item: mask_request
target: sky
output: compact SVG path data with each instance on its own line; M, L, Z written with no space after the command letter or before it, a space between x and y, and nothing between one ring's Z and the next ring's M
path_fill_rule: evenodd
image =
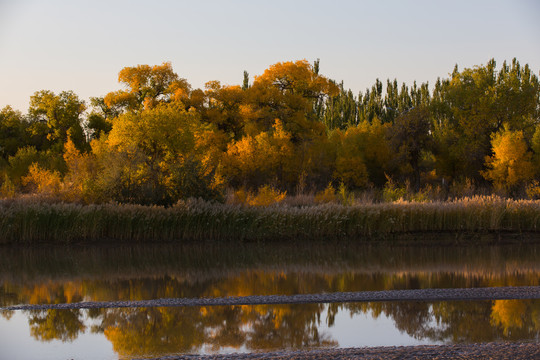
M125 0L0 0L0 109L7 105L26 113L30 96L40 90L64 91L71 90L87 101L90 96L100 96L123 87L118 82L118 73L122 68L139 64L154 65L169 61L180 77L187 79L193 88L202 88L207 81L218 80L223 84L234 85L242 83L244 70L248 71L252 79L274 63L305 59L311 62L320 58L320 74L341 82L356 94L371 86L378 77L384 82L389 78L410 84L414 81L434 83L437 77L447 77L457 63L460 69L486 64L492 57L500 64L515 57L523 65L527 63L538 76L540 69L540 4L539 0L394 0L365 1L357 0L266 0L157 0L153 1Z

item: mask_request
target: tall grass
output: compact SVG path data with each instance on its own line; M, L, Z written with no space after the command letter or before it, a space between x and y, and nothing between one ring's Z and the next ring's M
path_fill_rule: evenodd
M540 228L540 201L503 199L495 196L478 196L445 202L405 202L356 204L349 206L331 203L299 207L284 205L260 207L213 203L197 200L182 202L170 207L110 204L96 205L83 205L37 201L30 199L12 199L0 201L0 243L73 242L90 242L106 240L140 242L223 240L246 241L305 240L326 240L343 239L366 240L391 238L395 235L428 232L484 233L503 232L537 232Z

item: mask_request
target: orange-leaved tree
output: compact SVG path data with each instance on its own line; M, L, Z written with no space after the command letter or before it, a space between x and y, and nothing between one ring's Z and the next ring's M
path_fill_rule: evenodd
M292 141L297 143L311 138L313 133L324 132L324 127L317 117L316 108L325 98L338 93L338 87L331 81L325 77L318 74L306 60L301 61L278 63L271 66L260 76L256 76L253 85L247 90L248 96L247 102L252 108L253 115L252 120L258 124L261 131L270 129L276 118L281 120L286 131L291 133Z
M147 109L137 113L132 112L121 115L114 121L112 130L99 153L109 163L103 163L104 176L111 176L106 182L113 187L121 184L114 197L123 201L146 203L169 204L181 198L194 197L210 198L217 195L212 187L213 169L204 168L216 164L211 161L204 161L203 155L208 149L200 147L207 145L203 138L209 137L212 130L209 125L202 124L197 113L184 110L180 104L162 104L151 109Z
M488 180L493 181L495 187L511 191L515 190L521 185L532 179L535 171L532 160L532 154L528 149L527 143L525 141L522 131L511 131L506 126L503 130L497 133L492 136L492 145L493 155L486 158L486 164L487 170L482 171L482 175Z
M176 100L181 100L189 95L190 89L190 85L185 79L181 78L173 71L171 63L166 62L161 65L138 65L134 67L126 67L119 72L118 81L126 86L127 90L121 90L109 93L104 98L104 102L107 107L130 111L138 111L155 107L157 104L170 102Z
M229 145L227 152L224 156L221 170L223 176L229 184L235 187L239 187L243 186L254 190L266 184L271 183L278 186L283 186L289 179L294 181L297 168L294 163L296 159L295 154L295 150L291 141L291 135L283 129L282 122L276 119L272 131L262 132L253 137L248 135L236 142Z

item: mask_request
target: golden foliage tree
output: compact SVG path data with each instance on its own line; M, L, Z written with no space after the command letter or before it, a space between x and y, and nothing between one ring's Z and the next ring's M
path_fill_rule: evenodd
M154 108L145 110L138 113L127 113L120 116L114 123L105 145L101 152L110 162L105 166L116 170L108 183L116 181L123 183L122 198L129 201L142 202L169 203L183 197L205 197L214 195L211 188L211 182L213 178L213 169L203 168L215 163L210 161L204 163L202 154L208 151L200 147L207 143L203 139L210 137L211 128L201 123L198 114L185 111L181 105L171 104L162 104Z
M530 180L534 175L534 168L532 160L532 154L528 149L522 131L512 131L505 127L503 130L497 133L492 136L492 145L493 155L486 158L486 164L487 170L482 172L483 177L493 182L496 187L508 190L512 190Z
M344 133L337 129L335 135L337 138L338 146L338 150L336 162L336 169L334 175L335 178L350 188L361 188L366 186L368 182L368 177L367 168L365 164L363 146L363 136L366 133L362 133L357 127L351 127Z
M364 121L353 127L349 127L346 131L336 130L330 134L330 138L337 150L337 156L335 164L336 169L334 174L335 178L350 187L357 188L365 187L369 182L381 186L385 181L385 172L391 159L392 155L390 144L387 138L387 134L391 124L382 124L376 117L371 123Z
M245 91L239 86L224 86L218 81L211 81L205 84L206 90L204 93L205 102L205 107L199 100L198 110L201 114L202 120L214 125L231 139L239 139L242 135L245 122L241 110L242 106L245 101Z
M171 63L166 62L161 65L138 65L134 67L126 67L119 72L118 81L126 86L128 90L121 90L109 93L104 98L105 105L109 108L117 108L134 111L153 108L159 103L168 102L175 100L181 100L187 97L190 90L190 86L186 80L181 78L173 71Z
M41 168L37 163L34 163L30 166L28 174L22 180L22 185L30 192L48 196L55 197L59 195L62 187L62 183L60 173L56 171L53 171Z
M248 90L248 103L251 108L252 121L257 123L261 131L269 130L276 118L282 121L285 129L290 132L295 143L311 138L313 133L317 134L325 131L323 124L317 121L315 107L327 97L338 92L337 86L331 81L315 72L313 67L305 60L301 61L278 63L271 66L260 76L256 76L253 84Z
M87 203L96 202L103 200L98 192L95 181L97 176L97 163L94 153L87 153L79 151L75 146L72 140L69 138L64 147L64 153L63 157L68 169L66 174L63 179L64 198L70 201L83 201Z
M291 142L291 135L283 129L282 121L276 120L272 131L268 132L262 132L254 137L250 136L246 136L229 146L223 160L222 175L227 179L230 184L237 187L244 186L250 189L256 189L268 183L273 183L280 186L285 180L295 179L296 169L294 165L295 157L294 148Z

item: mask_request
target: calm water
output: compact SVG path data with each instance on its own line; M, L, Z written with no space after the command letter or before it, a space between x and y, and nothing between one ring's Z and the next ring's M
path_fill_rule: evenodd
M281 245L205 246L87 247L23 249L0 248L0 305L151 299L171 297L202 297L313 293L343 291L524 285L540 285L540 249L539 245L463 247L367 247L340 243L328 245ZM540 329L540 301L500 301L474 302L410 302L245 306L223 307L147 308L80 310L15 311L0 313L0 359L66 358L83 359L109 359L160 356L181 353L206 353L330 347L425 344L539 339Z

